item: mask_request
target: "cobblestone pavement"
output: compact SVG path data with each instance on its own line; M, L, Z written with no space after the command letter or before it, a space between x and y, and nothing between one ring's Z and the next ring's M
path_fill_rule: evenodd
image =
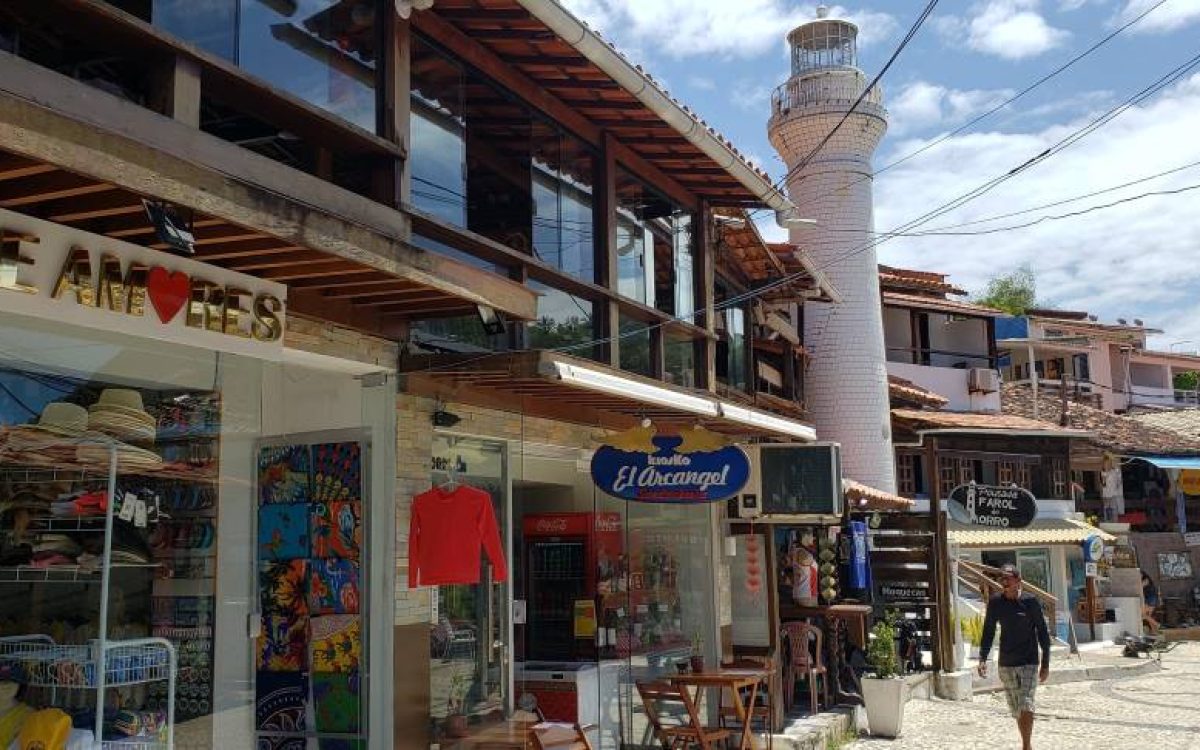
M1038 687L1033 743L1036 750L1100 750L1134 748L1149 750L1200 750L1200 643L1185 643L1163 657L1163 670L1146 675L1112 680L1071 683ZM1010 718L1002 693L976 695L971 702L911 700L906 707L902 737L895 740L863 738L847 746L853 750L956 750L1020 748L1015 722Z

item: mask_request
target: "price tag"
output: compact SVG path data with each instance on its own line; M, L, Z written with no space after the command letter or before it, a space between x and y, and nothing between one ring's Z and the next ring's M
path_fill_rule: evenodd
M148 512L146 502L140 498L136 500L134 525L139 528L145 528L148 524Z
M1098 564L1095 562L1085 562L1085 576L1091 578L1098 577Z
M132 521L134 517L138 500L136 496L132 493L125 493L119 514L119 518L127 522Z

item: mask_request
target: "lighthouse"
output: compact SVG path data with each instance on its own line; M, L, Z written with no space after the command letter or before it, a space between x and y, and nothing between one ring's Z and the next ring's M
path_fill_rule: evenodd
M804 319L805 345L811 357L806 376L807 401L820 439L841 443L845 475L881 490L895 492L896 484L890 422L886 358L876 252L873 246L872 156L887 127L881 92L876 86L854 107L869 82L857 65L857 25L829 17L828 8L820 6L815 20L802 24L788 35L791 57L791 77L773 92L768 137L788 167L787 190L800 215L816 222L789 224L789 243L826 274L843 299L837 304L806 303Z

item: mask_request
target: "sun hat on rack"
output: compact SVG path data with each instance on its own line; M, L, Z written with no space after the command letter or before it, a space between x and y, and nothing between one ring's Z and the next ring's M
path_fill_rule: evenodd
M141 394L137 390L120 388L109 388L102 391L97 402L89 407L88 429L108 434L123 439L144 442L153 442L156 437L156 420L145 408Z
M63 402L53 402L45 404L37 423L14 428L24 431L29 430L51 433L56 435L77 436L81 434L87 429L88 417L88 411L79 405Z

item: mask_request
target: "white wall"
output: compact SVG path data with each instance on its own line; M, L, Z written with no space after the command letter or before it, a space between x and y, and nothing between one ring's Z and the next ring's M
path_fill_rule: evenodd
M889 374L909 380L950 400L945 409L952 411L965 411L996 412L1000 411L1000 396L999 392L990 394L968 393L969 370L940 367L934 367L895 362L887 363Z
M986 320L975 318L953 320L949 315L929 313L930 349L957 353L953 355L932 355L931 364L938 366L949 367L959 362L964 362L967 367L987 367L986 358L989 352ZM976 355L976 359L957 355Z

